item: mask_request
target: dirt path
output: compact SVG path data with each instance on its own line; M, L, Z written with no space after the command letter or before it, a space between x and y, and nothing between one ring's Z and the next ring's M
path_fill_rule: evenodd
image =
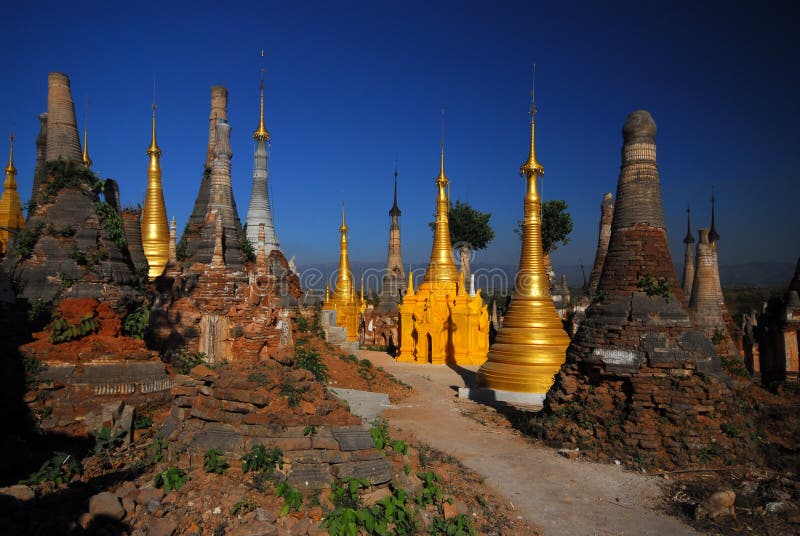
M510 430L483 425L465 415L476 403L456 398L456 389L465 385L462 377L451 368L398 363L383 353L362 350L359 357L366 358L414 387L414 393L402 403L383 411L382 415L389 420L391 425L438 449L454 456L463 464L483 476L489 484L509 500L525 519L543 528L546 535L625 535L692 535L697 533L678 520L653 511L649 507L657 502L661 492L657 479L623 470L617 466L565 459L552 449L535 446Z

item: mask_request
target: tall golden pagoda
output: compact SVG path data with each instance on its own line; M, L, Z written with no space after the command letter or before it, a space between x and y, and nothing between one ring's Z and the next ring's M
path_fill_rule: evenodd
M149 156L148 177L148 182L141 223L142 246L149 265L148 277L151 281L163 273L169 259L169 229L162 188L160 160L161 150L156 143L156 106L154 102L152 121L152 138L151 143L147 150Z
M6 176L4 184L4 190L0 199L0 254L6 255L11 236L16 234L24 226L25 222L23 214L19 195L17 189L16 175L17 171L13 164L13 153L14 135L10 135L10 146L9 161L8 165L5 169Z
M440 172L435 182L437 188L436 215L435 229L430 262L423 281L418 290L414 292L412 276L410 270L407 292L400 307L400 352L397 361L404 362L428 363L438 365L453 363L464 365L480 365L487 359L489 324L487 307L483 304L479 289L474 297L466 294L463 273L457 272L452 256L448 216L449 201L447 193L449 182L444 170L444 142L441 143Z
M332 297L330 297L329 289L326 285L326 300L323 305L323 309L336 311L336 325L346 329L346 341L358 341L358 333L359 317L361 306L361 301L355 294L355 290L349 263L348 244L347 234L348 228L345 222L344 203L342 209L342 222L339 230L341 234L340 243L340 255L337 279L335 289Z
M545 269L541 235L541 200L537 188L538 177L544 174L543 166L538 162L535 152L535 106L532 98L531 113L531 139L528 160L520 167L520 172L527 180L527 189L524 201L524 214L522 243L519 268L510 305L494 343L489 351L488 360L478 371L478 384L483 387L505 391L545 394L553 383L554 376L565 361L566 350L570 342L559 317L550 294L548 278Z

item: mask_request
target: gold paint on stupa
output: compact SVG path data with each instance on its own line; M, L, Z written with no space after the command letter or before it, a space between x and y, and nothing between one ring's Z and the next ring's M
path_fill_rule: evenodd
M527 180L527 190L524 202L524 214L522 244L519 268L510 305L494 343L489 351L488 360L478 371L478 385L498 390L543 394L547 392L565 359L566 351L570 341L556 310L549 289L549 282L545 270L541 236L541 199L537 189L537 180L544 172L543 166L536 160L534 135L535 121L535 108L532 100L531 113L531 139L530 152L527 160L521 167L520 172Z
M435 182L437 187L437 203L435 229L430 262L422 284L414 292L412 274L410 270L407 292L400 306L400 353L396 361L441 365L448 363L464 365L479 365L485 362L488 349L488 339L489 325L487 307L483 305L480 290L472 297L465 292L463 273L457 272L452 254L448 217L449 200L447 193L449 182L444 169L444 146L442 142L440 172Z
M147 150L149 156L148 177L148 183L142 216L141 224L142 246L149 265L148 278L152 281L163 273L169 259L169 244L170 240L168 223L162 188L162 173L159 160L161 155L161 150L156 143L156 105L153 103L152 130L152 136L151 143Z
M344 204L342 206L342 222L339 230L341 234L340 243L340 256L337 280L332 299L330 296L329 289L326 285L326 300L323 305L323 309L336 311L336 325L346 329L346 341L357 341L361 300L356 297L349 262L347 233L348 228L345 222Z
M13 152L14 136L13 133L10 137L9 163L5 170L6 175L4 183L4 189L0 201L0 254L6 254L8 249L9 242L12 236L16 236L17 232L23 228L25 221L22 210L19 194L17 191L16 175L17 171L13 163Z

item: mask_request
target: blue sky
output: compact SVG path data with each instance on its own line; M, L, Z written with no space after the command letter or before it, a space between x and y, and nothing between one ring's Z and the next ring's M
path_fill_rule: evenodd
M711 184L717 185L720 262L796 261L800 248L796 213L800 156L796 126L799 118L798 41L789 28L796 17L787 3L705 3L700 7L674 2L620 3L444 2L206 2L118 6L113 2L4 2L4 43L0 55L4 81L0 88L0 131L16 130L15 162L23 201L30 197L39 113L46 110L47 72L60 70L70 76L80 129L89 98L89 145L96 173L119 180L123 203L140 204L144 198L154 73L157 81L158 130L167 211L182 230L196 197L206 152L210 85L227 85L233 149L233 187L241 218L247 214L253 163L252 131L257 127L260 50L265 49L267 127L272 135L270 167L276 228L283 250L300 264L337 261L340 201L346 201L352 260L385 260L395 158L399 160L399 195L404 259L418 264L429 257L439 147L441 107L446 108L446 171L451 180L451 196L490 213L497 238L476 262L515 264L520 243L512 228L521 217L524 183L517 171L527 155L531 65L537 63L537 154L545 169L543 198L567 200L575 222L572 241L554 254L554 262L592 266L602 194L615 191L620 165L621 128L629 111L649 109L658 125L658 154L668 232L674 260L682 260L686 205L692 205L694 229L709 222Z

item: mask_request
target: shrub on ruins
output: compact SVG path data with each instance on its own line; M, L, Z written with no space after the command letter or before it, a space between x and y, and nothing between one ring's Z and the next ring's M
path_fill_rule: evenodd
M309 348L300 347L296 349L295 356L295 361L298 367L307 370L312 373L316 380L320 382L325 382L327 379L327 374L328 368L317 351Z
M25 226L14 238L9 257L18 261L29 258L32 254L35 246L41 236L44 224L40 222L36 222Z
M168 493L173 490L180 490L190 478L186 472L179 468L173 466L162 472L157 474L154 479L154 485L158 488L163 488L166 493Z
M47 482L51 482L57 485L65 484L71 481L73 477L82 473L82 468L79 462L70 454L62 452L55 452L49 459L44 462L38 470L30 475L27 479L20 481L21 484L38 484Z
M56 344L80 339L97 331L100 326L99 321L92 312L83 316L78 323L72 323L65 319L59 314L57 314L51 327L50 342Z
M190 353L186 347L183 347L178 349L170 355L168 360L179 374L188 374L194 367L203 363L206 357L206 353L198 352Z
M286 482L278 482L275 488L275 493L277 497L284 499L284 504L281 509L280 514L283 517L287 515L291 510L297 512L302 504L303 498L301 492Z
M218 449L208 449L204 455L204 469L206 473L223 474L228 469L229 465L224 458L222 450Z
M143 339L149 326L150 316L150 311L148 307L143 304L126 316L123 321L123 333L134 338Z
M240 247L247 261L254 262L256 257L255 253L255 249L251 242L247 238L243 233L240 242Z
M52 202L61 190L68 188L79 188L83 186L87 186L97 193L101 188L101 184L96 174L80 163L60 158L58 160L48 161L46 164L46 173L49 178L45 183L40 194L39 199L39 204L46 204Z
M643 290L647 296L652 297L656 296L661 297L668 301L671 295L671 293L668 280L664 277L656 278L651 274L645 274L637 284L637 287Z
M242 457L242 469L243 473L254 472L273 474L276 467L283 468L283 454L281 450L276 447L269 450L262 444L256 444L251 447L250 451Z

